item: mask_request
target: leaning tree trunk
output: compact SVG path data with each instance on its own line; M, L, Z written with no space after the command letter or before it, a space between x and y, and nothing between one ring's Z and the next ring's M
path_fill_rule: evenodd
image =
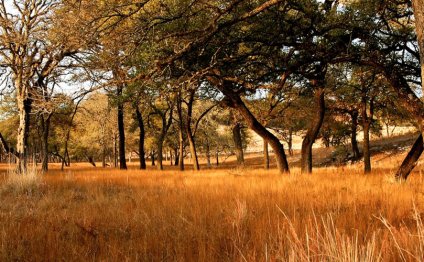
M360 157L360 153L357 138L358 117L358 113L357 111L353 111L351 115L352 122L351 125L351 144L353 156L354 160L358 160Z
M318 136L321 127L324 120L325 112L325 92L323 87L318 87L315 92L315 95L317 107L317 113L315 117L316 121L309 129L306 134L304 138L302 143L301 154L301 173L312 173L312 148L315 141Z
M406 180L417 163L424 149L423 141L424 127L423 106L422 101L411 92L405 80L400 78L393 78L391 82L393 87L394 86L406 109L411 109L412 113L418 120L421 132L421 134L417 139L398 170L394 176L398 179L402 179ZM424 0L412 0L412 4L414 12L415 22L415 27L420 56L422 90L424 93L424 20ZM386 75L394 75L386 72ZM407 101L409 100L413 100L415 97L415 101ZM405 94L409 92L410 94Z
M242 136L241 132L242 128L241 124L237 122L237 123L234 124L232 128L232 135L235 147L235 151L238 165L244 165L244 156L243 149Z
M274 152L278 169L280 173L289 173L289 168L288 163L284 149L284 146L280 143L279 139L270 132L261 124L259 122L246 106L239 95L232 90L232 84L224 80L224 84L220 86L220 90L230 101L230 106L237 110L244 119L250 129L251 129L264 139L270 145Z
M268 144L264 139L263 144L264 160L264 167L267 171L270 167L270 162L269 155Z
M187 132L187 136L189 144L191 156L193 157L193 170L197 171L201 169L200 168L198 160L197 151L195 143L194 137L191 133L190 135L191 129L192 128L188 128Z
M409 177L410 173L417 164L419 158L423 152L424 117L424 105L420 98L411 90L406 80L402 77L391 67L382 67L382 70L388 80L397 93L400 102L407 111L417 118L420 128L421 134L417 139L398 170L394 176L398 179L406 179ZM415 26L420 54L421 74L421 79L424 79L424 0L412 0L415 20ZM421 81L422 85L422 89L424 92L424 81Z
M136 117L138 125L139 131L139 142L138 146L139 148L139 168L145 171L146 167L145 152L144 148L145 136L145 132L143 118L138 106L136 105L135 104Z
M125 148L125 138L124 117L124 107L122 99L122 94L123 88L122 86L118 86L117 91L117 97L118 101L117 110L118 123L119 143L119 165L120 169L127 169L126 161Z
M419 135L419 136L408 153L401 166L396 173L395 177L399 180L406 180L410 174L417 164L420 157L423 151L424 151L423 138L422 134Z
M17 138L16 154L17 158L17 172L20 174L25 174L27 170L28 145L28 141L30 120L30 115L32 107L32 100L29 95L22 91L19 91L17 97L17 102L19 113L19 124Z
M187 137L189 144L191 156L193 157L193 169L196 171L200 170L200 168L198 160L197 151L195 142L195 138L191 128L192 120L193 107L195 91L194 89L190 90L190 94L188 103L187 104L187 110L186 129Z

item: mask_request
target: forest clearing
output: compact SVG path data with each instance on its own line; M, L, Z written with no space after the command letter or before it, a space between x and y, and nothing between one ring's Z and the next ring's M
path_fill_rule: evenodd
M149 166L147 170L138 170L136 164L129 165L129 170L94 168L88 163L76 163L69 169L61 172L59 164L54 164L47 175L40 177L9 179L6 174L7 165L0 166L3 173L0 186L1 205L0 210L1 231L0 238L0 261L55 260L146 261L421 261L424 257L424 227L422 223L424 203L424 176L417 170L405 184L395 181L391 175L405 154L388 155L383 153L374 156L373 161L379 162L372 174L364 176L359 164L348 166L320 168L311 175L301 175L299 168L294 168L290 175L280 175L277 170L265 170L261 167L248 167L262 161L262 157L257 155L247 156L246 168L236 168L235 157L230 158L222 167L216 168L182 172L176 167L167 166L163 172Z

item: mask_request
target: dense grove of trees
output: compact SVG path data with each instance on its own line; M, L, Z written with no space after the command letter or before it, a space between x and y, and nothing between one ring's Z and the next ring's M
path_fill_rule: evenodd
M127 169L127 161L136 153L141 169L145 169L147 158L161 170L165 161L170 161L184 171L184 164L189 157L195 171L200 169L198 155L206 156L208 165L219 164L219 156L236 153L238 163L243 166L249 128L264 140L264 167L269 168L269 150L273 151L279 172L284 173L290 171L286 153L292 154L293 135L302 135L301 166L303 173L312 173L312 147L318 138L327 146L350 143L352 161L364 160L364 173L371 172L370 134L384 125L409 122L424 133L424 105L422 101L421 74L424 70L424 1L388 0L225 0L1 0L0 7L1 118L0 135L3 156L16 159L19 172L25 173L29 160L42 163L43 170L47 171L49 160L61 161L64 169L74 161L102 161L102 165ZM406 179L416 164L424 148L421 134L396 174L398 178ZM360 147L357 137L358 131L363 131L364 139Z

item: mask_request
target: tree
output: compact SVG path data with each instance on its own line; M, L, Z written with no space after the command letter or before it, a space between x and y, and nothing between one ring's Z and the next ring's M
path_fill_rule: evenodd
M421 66L421 76L424 76L424 1L422 0L412 0L413 10L414 8L415 27L417 38L419 50ZM424 91L424 81L421 81L422 88Z
M58 66L66 57L76 53L75 43L63 43L60 39L56 39L50 34L52 27L52 15L59 5L59 1L38 1L26 0L22 1L14 0L8 5L5 0L0 1L0 31L1 29L0 41L2 48L0 54L2 67L7 68L9 74L4 77L10 76L13 88L16 94L16 103L19 113L19 125L17 137L16 154L18 158L17 167L19 173L25 173L27 168L28 148L28 139L31 111L33 107L33 97L47 85L46 79Z

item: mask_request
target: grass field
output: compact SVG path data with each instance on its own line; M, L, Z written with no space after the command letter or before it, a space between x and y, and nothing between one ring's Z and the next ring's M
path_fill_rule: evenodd
M188 171L181 173L166 165L167 171L140 171L135 168L125 171L89 167L89 164L76 164L62 173L54 163L47 175L22 178L9 177L6 171L7 165L0 166L1 177L0 188L0 260L5 261L226 261L422 261L424 257L424 194L424 177L417 170L406 184L394 182L391 175L403 156L380 154L372 158L377 171L365 177L362 173L360 164L346 167L315 169L314 175L301 175L295 167L290 175L279 175L274 171L265 171L259 167L260 158L253 158L248 161L254 168L233 168L231 159L219 169L204 170L198 173Z

